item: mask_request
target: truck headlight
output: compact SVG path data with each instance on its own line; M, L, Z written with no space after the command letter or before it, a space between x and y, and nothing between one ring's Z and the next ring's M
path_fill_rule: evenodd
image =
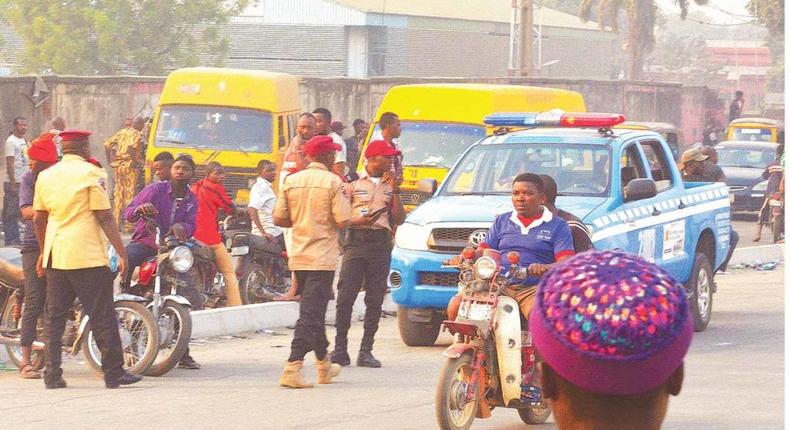
M498 267L496 262L492 258L488 257L481 257L475 262L474 267L477 276L483 279L487 280L492 278L497 272Z
M172 268L179 273L184 273L190 270L194 262L194 257L192 252L187 246L176 246L170 253L168 258Z
M767 190L768 182L769 181L765 180L753 186L752 189L755 192L760 192L765 193Z
M428 240L430 233L430 228L426 226L422 226L410 223L405 223L398 227L396 232L395 239L396 246L403 249L412 250L420 250L424 251L428 250Z

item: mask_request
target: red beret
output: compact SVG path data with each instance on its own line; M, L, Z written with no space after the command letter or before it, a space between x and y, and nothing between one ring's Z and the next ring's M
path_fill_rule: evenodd
M87 140L89 136L93 134L92 131L76 129L70 129L59 132L59 136L62 142L71 141L76 141Z
M58 159L58 153L55 141L56 134L50 132L46 132L31 141L28 151L28 155L31 159L48 163L55 163Z
M339 151L343 148L334 142L331 137L324 135L317 135L306 142L303 146L302 150L305 155L314 157L322 154L334 151Z
M394 156L402 154L400 151L384 140L375 140L370 142L366 148L364 154L365 158L368 159L372 158L376 156Z

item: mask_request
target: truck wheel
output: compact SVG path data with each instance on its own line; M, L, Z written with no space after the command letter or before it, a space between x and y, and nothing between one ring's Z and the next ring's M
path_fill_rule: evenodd
M435 342L438 336L441 327L441 323L437 322L432 318L428 323L411 321L409 317L409 309L401 306L397 310L398 323L400 335L404 343L409 346L432 346Z
M690 278L685 286L688 296L690 307L694 321L694 331L701 332L705 330L710 320L712 308L713 290L714 289L712 268L707 256L701 252L697 251L695 255L694 264Z

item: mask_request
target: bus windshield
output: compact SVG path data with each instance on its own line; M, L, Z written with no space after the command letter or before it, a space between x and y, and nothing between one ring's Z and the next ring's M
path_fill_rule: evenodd
M611 166L609 148L601 146L549 143L531 143L527 144L509 143L492 145L478 145L467 153L448 177L441 193L447 195L465 195L510 194L514 178L521 173L547 174L557 182L558 195L573 196L604 196L608 193Z
M186 148L235 151L261 153L272 153L272 115L267 112L247 109L211 106L166 106L161 109L155 136L154 146L169 148Z
M403 166L422 166L450 168L453 164L467 148L486 135L485 126L451 123L401 121L402 134L396 141L403 155ZM377 123L373 136L381 136L380 128Z

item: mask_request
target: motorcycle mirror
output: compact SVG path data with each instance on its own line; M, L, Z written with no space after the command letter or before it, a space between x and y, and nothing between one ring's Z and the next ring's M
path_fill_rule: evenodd
M507 260L511 265L515 265L519 263L520 259L520 256L518 252L514 251L511 251L507 253Z

